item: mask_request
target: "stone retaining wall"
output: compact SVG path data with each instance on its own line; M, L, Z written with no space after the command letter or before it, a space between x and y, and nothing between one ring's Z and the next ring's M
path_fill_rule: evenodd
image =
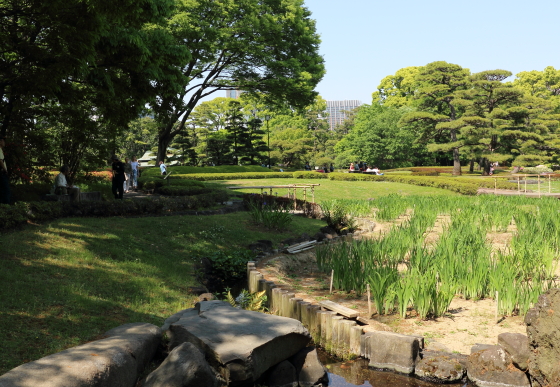
M269 281L256 269L256 262L249 262L247 266L248 288L251 293L265 291L269 310L274 314L299 320L308 330L316 344L321 346L335 356L343 358L354 358L359 356L368 359L371 367L412 375L434 382L443 383L459 382L467 378L479 386L526 387L531 386L526 366L521 365L515 359L528 357L527 335L501 334L497 346L472 347L470 356L442 352L424 351L424 337L404 335L385 331L365 332L362 325L354 319L349 319L332 311L324 310L320 306L295 297L295 292L286 286ZM490 368L494 372L485 372Z

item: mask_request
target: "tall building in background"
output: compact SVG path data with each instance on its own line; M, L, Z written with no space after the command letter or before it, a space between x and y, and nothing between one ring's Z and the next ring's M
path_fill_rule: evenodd
M327 109L329 125L332 131L335 127L340 124L346 119L346 115L344 111L350 111L362 105L362 103L358 100L347 100L343 101L327 101Z
M226 97L229 98L238 99L243 91L239 90L226 90Z

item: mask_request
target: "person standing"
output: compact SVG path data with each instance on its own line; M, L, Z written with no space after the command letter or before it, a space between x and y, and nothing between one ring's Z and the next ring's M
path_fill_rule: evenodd
M117 199L123 199L123 193L125 177L124 172L124 165L119 159L117 155L113 155L112 158L113 163L112 164L112 192L116 200Z
M128 158L125 158L124 167L125 173L124 192L124 193L128 193L131 186L132 181L131 180L132 171L132 167Z
M134 157L133 155L131 163L132 172L131 181L132 187L133 189L137 189L137 185L138 173L139 164L135 155Z
M161 175L167 175L167 169L166 165L162 162L164 161L160 161L159 164L160 169L161 173Z
M9 182L9 177L7 167L3 150L6 144L5 141L5 137L0 137L0 203L6 204L10 204L11 200L11 192Z

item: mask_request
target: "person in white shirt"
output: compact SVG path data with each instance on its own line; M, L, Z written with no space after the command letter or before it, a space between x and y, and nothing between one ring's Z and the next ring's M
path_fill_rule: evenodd
M69 171L69 167L67 165L63 165L60 169L60 173L56 176L55 181L55 194L60 195L64 195L68 194L71 195L71 201L80 201L80 189L75 186L70 186L67 181L66 176Z
M161 175L166 175L167 173L167 168L165 164L164 165L163 161L160 161L159 164L160 169L161 173Z
M137 181L139 169L139 164L135 155L134 157L133 155L132 160L130 163L132 168L131 181L132 185L132 189L137 189Z

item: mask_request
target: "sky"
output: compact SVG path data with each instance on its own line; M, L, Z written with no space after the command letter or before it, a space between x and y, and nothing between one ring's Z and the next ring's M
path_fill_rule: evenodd
M371 96L383 78L404 67L421 66L439 60L460 65L474 73L486 70L504 69L513 73L512 81L518 72L536 70L542 71L548 65L560 70L560 1L556 0L484 0L383 0L304 0L306 6L311 12L321 39L320 53L325 59L326 74L316 89L325 100L359 100L365 103L371 103Z

